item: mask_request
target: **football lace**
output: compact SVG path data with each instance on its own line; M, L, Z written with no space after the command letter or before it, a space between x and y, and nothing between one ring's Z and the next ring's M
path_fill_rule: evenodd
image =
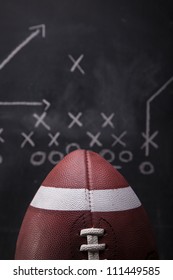
M85 228L87 229L82 229L80 232L80 236L88 238L87 239L87 244L84 244L80 246L80 251L87 251L88 253L88 259L91 260L99 260L99 252L105 250L106 246L106 244L105 243L99 244L98 241L98 237L100 237L104 235L104 229L100 228Z

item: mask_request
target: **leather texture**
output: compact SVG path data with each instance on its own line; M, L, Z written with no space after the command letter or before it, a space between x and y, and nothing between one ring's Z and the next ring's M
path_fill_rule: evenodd
M60 210L43 209L40 202L39 207L33 203L29 206L25 215L19 234L16 248L15 259L80 259L87 259L87 252L80 251L80 246L87 243L87 239L80 236L80 230L87 228L100 228L104 229L104 234L98 238L98 242L106 244L105 250L99 252L99 259L158 259L158 255L152 230L146 213L141 203L132 209L130 205L128 210L104 211L104 207L99 211L92 211L92 203L97 203L90 195L86 197L88 205L87 210L63 210L62 205ZM72 189L84 189L91 194L94 191L104 190L106 194L109 189L116 191L123 188L125 190L129 187L128 183L120 173L109 163L99 155L91 151L82 150L78 150L69 154L59 163L54 167L43 182L41 188L63 188L70 189L70 194ZM121 199L127 205L129 197L125 195ZM43 200L48 200L52 197L44 197ZM73 199L72 203L79 203ZM135 194L133 199L138 199ZM64 197L64 205L67 198ZM110 204L114 202L110 198ZM37 198L38 192L33 200ZM104 206L104 201L100 201Z

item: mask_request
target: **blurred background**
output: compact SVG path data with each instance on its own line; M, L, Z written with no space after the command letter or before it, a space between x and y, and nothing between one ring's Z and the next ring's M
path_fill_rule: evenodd
M0 0L0 32L1 36L0 51L0 259L13 259L17 237L24 214L35 193L49 171L69 152L81 148L92 150L103 156L123 174L137 194L149 215L157 241L160 259L173 259L173 181L172 176L173 152L173 33L173 13L171 1L151 0L116 1L110 0L47 0L29 1L15 0L11 1Z

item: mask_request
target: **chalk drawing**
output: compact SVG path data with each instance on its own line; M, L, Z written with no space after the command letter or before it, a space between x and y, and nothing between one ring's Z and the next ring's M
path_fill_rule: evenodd
M108 149L104 149L102 150L101 150L99 154L109 162L110 162L112 165L115 159L115 154L112 150ZM123 168L119 165L113 165L116 169L120 169Z
M21 148L24 148L26 144L27 143L28 143L33 147L35 147L35 143L34 142L31 138L33 136L34 132L32 131L27 135L26 133L22 132L21 134L24 138L24 140L21 144Z
M57 139L60 135L60 132L58 132L54 135L53 135L50 133L48 133L48 135L51 139L51 140L48 145L50 147L53 145L58 146L59 145L59 141L58 143Z
M95 135L94 135L90 132L88 131L86 134L91 138L91 142L90 142L89 146L92 147L95 145L102 147L102 143L97 139L100 137L101 133L99 132Z
M33 26L28 29L32 30L36 30L32 33L20 44L0 63L0 70L1 70L14 58L17 54L18 53L27 45L36 37L41 33L42 37L45 38L45 25L43 24L41 25Z
M144 144L141 147L141 149L145 148L145 156L149 156L150 150L150 145L157 149L158 147L158 145L153 141L156 136L157 136L158 132L159 131L156 131L152 134L150 134L151 120L151 102L159 96L173 81L173 77L172 77L161 87L147 100L146 105L146 126L145 133L142 133L142 135L145 139L146 140Z
M113 147L118 144L122 145L124 148L126 145L126 143L122 141L122 139L127 133L127 131L125 131L122 133L121 134L118 138L115 134L111 134L111 136L116 140L112 143L112 147Z
M51 151L48 156L48 160L49 160L51 164L56 165L59 161L63 159L64 155L64 154L58 151Z
M48 110L49 106L50 108L50 103L45 99L44 99L40 102L36 102L20 101L14 101L10 102L6 101L0 101L0 106L32 106L30 107L37 106L44 106L44 110Z
M102 129L102 132L98 131L94 133L90 131L85 130L86 136L88 139L88 145L87 143L89 149L100 148L99 154L109 162L117 169L121 169L123 163L125 164L129 163L133 161L133 153L129 150L124 150L117 152L117 158L113 148L117 145L124 147L122 148L126 147L125 137L126 137L128 131L124 131L117 136L115 133L110 133L105 137L114 139L110 145L110 149L103 149L104 141L105 134L103 133L107 130ZM33 153L30 157L30 161L31 165L36 166L44 165L47 159L51 164L55 165L63 158L65 154L68 154L73 151L81 148L80 144L74 142L70 143L66 142L66 146L65 144L63 150L59 151L55 150L51 150L50 152L44 151L37 151ZM36 112L31 116L35 118L34 128L41 128L42 125L47 131L48 129L47 135L48 139L47 143L47 147L58 147L60 143L59 137L62 135L60 131L55 132L51 132L51 127L47 123L46 117L49 115L46 108L39 116ZM83 113L79 112L75 114L71 112L67 112L70 121L67 125L67 129L70 129L76 126L80 128L86 126L82 119ZM156 131L152 134L150 134L150 130L147 123L147 133L141 133L145 139L145 143L143 143L142 147L149 151L148 146L152 146L155 148L159 148L157 144L154 142L154 138L158 135L158 131ZM21 135L23 138L21 145L20 144L21 149L30 145L33 149L36 145L34 138L34 129L27 133L22 131ZM98 115L102 117L103 121L100 125L100 129L108 127L114 130L113 118L115 113L106 114L101 111ZM145 175L149 175L155 172L153 164L149 161L144 161L138 167L141 174ZM1 106L31 106L31 104L34 106L40 106L44 104L49 107L51 103L41 102L30 103L25 102L18 104L18 102L6 102L0 103ZM3 135L3 128L0 128L0 144L5 142ZM159 92L161 93L161 88L160 91L152 97L147 104L148 104L158 96ZM168 86L173 79L163 86L162 90L166 88L166 85ZM3 164L3 159L0 154L0 163Z
M118 170L118 169L122 169L122 166L118 165L113 165L114 168Z
M0 141L1 143L5 143L5 141L2 137L1 135L0 137ZM0 134L2 134L4 129L2 128L0 128Z
M154 173L154 167L152 163L148 161L144 161L146 162L142 162L139 167L140 172L145 175L149 175Z
M103 157L108 161L111 163L115 160L115 156L114 152L108 149L105 149L101 150L99 154Z
M133 160L133 155L131 151L121 151L119 154L119 160L122 162L127 163Z
M39 30L40 31L43 38L47 37L46 36L46 28L45 24L39 24L41 25L37 25L29 27L29 30Z
M3 162L3 158L1 154L0 156L0 164L4 163Z
M101 114L102 118L106 121L102 124L102 128L103 126L104 128L109 125L111 128L114 128L114 124L113 124L112 120L115 114L113 112L110 116L106 116L103 112Z
M46 123L44 120L46 118L47 114L46 112L43 112L41 116L36 115L38 114L33 114L33 117L37 119L37 122L35 123L35 127L39 127L39 126L41 123L43 127L44 126L47 130L50 130L51 129L49 125L47 124Z
M74 72L76 68L80 71L80 73L84 75L85 73L85 72L80 65L81 60L82 60L84 56L82 53L80 56L76 61L70 53L68 56L71 61L73 62L73 64L70 70L72 72Z
M46 153L42 151L38 151L34 153L31 155L30 161L31 165L35 166L39 166L44 164L46 160Z
M66 149L66 154L67 154L75 150L80 149L80 145L76 143L72 143L67 145L65 151Z
M157 136L158 132L159 131L156 131L151 135L150 136L144 133L142 133L142 135L146 140L142 146L141 145L141 149L146 148L145 152L145 156L148 156L149 154L149 145L150 145L157 149L158 147L158 145L152 140Z
M73 120L72 121L68 126L68 128L72 128L75 124L79 126L80 127L84 126L83 125L81 121L79 121L79 118L81 118L82 114L80 111L77 115L78 116L74 116L71 112L68 112L69 117Z

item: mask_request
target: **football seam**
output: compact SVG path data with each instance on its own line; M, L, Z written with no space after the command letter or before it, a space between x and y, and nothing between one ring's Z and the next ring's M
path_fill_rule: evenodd
M102 221L106 223L110 228L111 232L112 230L112 235L115 237L113 238L115 243L114 242L114 246L115 250L114 248L112 255L113 253L114 258L117 259L117 254L118 244L115 232L112 226L107 220L102 217L99 219L99 227L101 227L101 225ZM106 250L108 250L109 253L110 249L109 246ZM105 230L105 234L107 233ZM106 252L105 253L106 255Z
M87 151L85 151L85 159L86 173L86 177L87 189L90 190L90 181L89 166L89 160ZM91 196L89 191L89 209L91 212Z
M85 151L85 158L86 172L87 188L89 190L88 195L89 193L88 197L89 196L88 198L89 202L89 209L91 217L91 223L93 226L93 222L92 207L93 209L92 200L92 192L90 191L91 189L91 180L90 175L89 160L89 155L88 151Z

